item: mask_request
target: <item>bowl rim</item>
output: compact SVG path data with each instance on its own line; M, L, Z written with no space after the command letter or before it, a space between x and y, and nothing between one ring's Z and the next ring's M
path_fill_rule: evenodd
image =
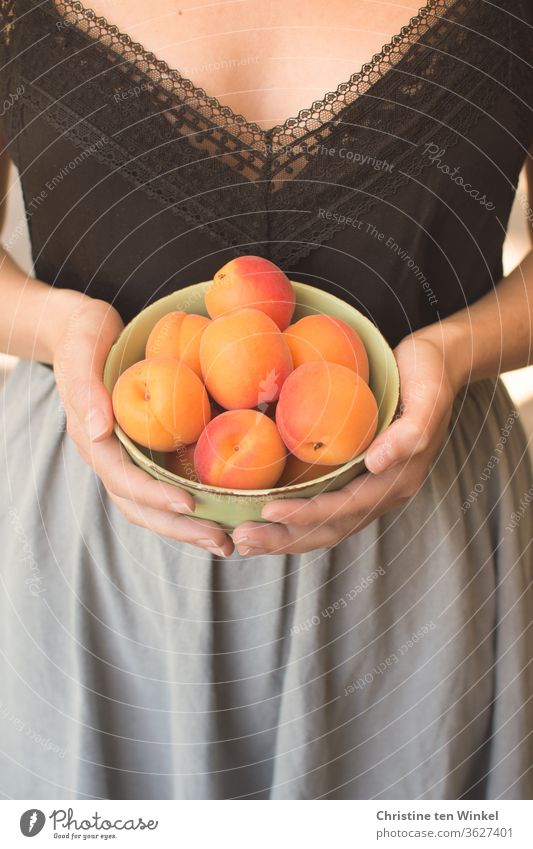
M233 489L207 485L197 481L182 477L161 466L144 452L140 446L127 436L115 419L113 429L119 440L130 453L154 470L162 478L183 484L190 489L220 497L255 500L261 500L272 497L283 497L288 494L304 492L308 488L317 484L329 482L363 461L368 449L372 443L361 453L346 463L321 476L311 480L285 486L251 490ZM390 421L386 423L382 430L390 426L395 417L400 396L400 376L394 352L377 326L359 310L337 296L309 284L289 279L291 283L305 290L317 291L355 312L372 328L372 332L378 334L392 355L393 375L396 386L396 405ZM110 349L105 363L103 376L105 380L108 363L114 350L123 336L145 311L159 302L178 294L182 296L188 290L196 289L212 282L212 280L199 282L177 290L150 303L126 324Z

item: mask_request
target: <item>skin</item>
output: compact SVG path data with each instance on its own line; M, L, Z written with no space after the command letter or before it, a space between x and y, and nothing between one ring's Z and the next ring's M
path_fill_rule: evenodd
M454 398L463 384L531 363L533 252L491 292L468 309L406 337L395 350L401 376L403 413L368 450L365 473L342 490L312 499L271 502L263 511L268 523L244 523L229 537L214 523L193 518L194 500L190 495L153 479L133 464L112 432L112 405L101 379L106 354L123 326L120 317L111 305L74 291L55 289L26 275L4 251L0 249L2 308L0 312L0 349L20 357L52 363L67 417L67 430L84 461L93 467L113 501L130 522L167 537L189 543L224 557L236 549L243 555L302 552L336 544L386 512L407 502L420 488L445 439ZM418 9L418 1L338 3L323 5L322 0L258 3L247 0L218 3L187 1L177 13L174 0L154 0L147 19L145 0L96 0L91 7L229 106L265 128L281 122L345 80L398 31ZM0 136L0 186L4 186L6 158L4 141ZM228 62L221 71L213 67L214 62L242 57L255 59L241 64Z
M357 2L312 0L269 0L268 4L253 0L154 0L148 5L145 0L92 0L87 5L163 60L236 112L257 123L264 129L281 123L345 81L377 52L416 14L423 3L416 0L361 0Z

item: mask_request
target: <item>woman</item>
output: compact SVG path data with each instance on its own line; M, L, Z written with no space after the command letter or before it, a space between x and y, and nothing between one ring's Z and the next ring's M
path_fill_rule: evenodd
M529 362L533 255L502 280L501 250L516 183L533 138L532 11L528 0L478 4L436 0L419 10L412 0L396 5L373 2L188 5L152 2L149 20L141 0L93 3L94 11L67 0L3 1L2 98L6 148L20 171L34 262L30 279L4 254L0 330L4 349L22 358L4 389L2 693L2 793L20 798L532 798L532 760L531 512L524 498L532 485L526 438L498 374ZM105 356L124 323L152 300L212 274L239 253L268 256L294 278L334 292L370 315L394 347L402 380L402 414L367 452L367 473L339 492L304 501L272 502L264 511L265 524L243 524L229 537L216 524L196 519L191 496L148 478L128 460L112 433L112 409L101 380Z

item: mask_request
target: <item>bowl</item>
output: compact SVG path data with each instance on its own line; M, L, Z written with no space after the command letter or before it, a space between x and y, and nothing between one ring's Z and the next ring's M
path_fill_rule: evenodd
M324 492L340 489L365 470L364 452L341 467L312 481L277 488L258 490L233 490L206 485L177 476L162 466L163 456L133 442L115 422L114 430L118 438L134 462L154 478L181 488L192 494L196 501L195 516L215 521L229 531L244 521L263 521L260 513L267 502L284 498L309 498ZM296 305L293 322L309 314L324 313L343 320L359 334L367 350L370 370L369 384L376 398L379 410L377 436L391 423L397 409L399 398L399 376L395 358L389 345L374 324L357 310L335 296L303 283L292 281L296 297ZM169 312L177 310L207 315L203 294L212 281L205 281L179 290L154 302L142 311L125 327L108 354L104 370L104 383L110 394L121 373L136 362L144 358L147 339L156 322Z

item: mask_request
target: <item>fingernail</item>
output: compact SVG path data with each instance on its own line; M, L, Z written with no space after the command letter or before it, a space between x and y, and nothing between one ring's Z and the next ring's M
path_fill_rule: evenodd
M266 552L262 549L245 546L243 547L237 547L237 550L241 556L248 556L251 554L258 556L263 554Z
M192 513L193 509L186 503L174 502L169 503L169 508L173 511L180 513Z
M271 522L281 524L285 523L290 522L291 513L284 513L273 511L272 513L268 511L265 513L261 513L261 518L266 520L267 522Z
M195 541L195 544L207 548L214 549L218 549L219 547L213 539L199 539Z
M235 545L240 545L247 542L249 539L249 537L245 535L246 536L241 536L237 535L237 537L233 537L233 542L234 540Z
M374 447L372 453L365 458L365 464L369 471L375 473L385 471L391 462L390 453L387 444L383 444Z
M96 408L91 410L90 410L85 419L85 425L89 438L94 441L103 435L107 431L108 425L106 417L100 409Z
M207 548L208 551L212 554L223 558L226 556L222 548L218 548L214 547L216 548Z
M276 522L283 518L283 513L278 511L274 508L271 509L267 507L262 511L262 518L268 521Z

